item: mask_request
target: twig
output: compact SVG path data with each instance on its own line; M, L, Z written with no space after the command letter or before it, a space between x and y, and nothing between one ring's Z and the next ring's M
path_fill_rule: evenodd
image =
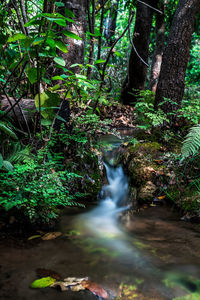
M21 12L24 24L26 24L28 22L27 13L25 6L24 0L20 0L20 4ZM29 29L26 27L24 27L25 30L27 35L29 35Z
M22 62L24 58L23 56L14 68L13 70L7 79L3 87L4 88L6 88L6 86L8 83L10 79L14 73L15 71Z
M131 36L130 27L128 28L129 32L129 37L131 44L133 48L133 49L140 60L148 67L149 67L148 62L147 64L144 60L139 54L133 42L133 40Z
M20 13L17 5L16 0L11 0L11 2L16 12L20 27L22 32L26 35L26 31L24 25L24 24L20 15Z
M104 83L105 73L106 67L110 58L112 51L115 46L118 42L124 35L128 29L129 29L135 13L134 11L130 14L128 24L124 31L123 32L116 40L111 47L106 60L103 66L102 75L102 79L101 84L99 90L100 92L102 88ZM96 101L94 106L93 111L95 111L99 100L99 96Z
M17 81L14 87L11 91L12 94L16 89L18 85L18 83L20 83L21 78L24 72L24 70L28 62L25 62L23 66L19 76L18 75Z
M8 101L11 106L1 117L0 115L0 119L3 119L7 114L8 116L9 112L13 110L14 115L15 113L15 110L14 109L17 104L18 106L18 104L21 100L26 94L25 92L12 106L12 104L9 98L5 92L5 95ZM17 117L15 114L16 117L17 119Z
M138 2L145 5L158 12L161 14L163 14L163 12L148 4L140 0L137 0Z
M110 0L105 0L101 5L98 10L96 10L95 14L99 14L98 13L102 8L103 6L104 8L105 4Z
M106 60L103 66L102 75L102 82L100 88L101 89L103 85L105 74L106 67L108 63L113 50L115 46L122 37L123 37L127 30L130 30L130 26L132 22L135 12L132 12L129 17L129 21L127 26L124 30L122 34L118 37L112 45L109 52Z

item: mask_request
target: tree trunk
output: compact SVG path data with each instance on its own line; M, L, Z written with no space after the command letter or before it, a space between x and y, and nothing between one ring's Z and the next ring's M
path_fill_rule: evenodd
M144 90L147 73L147 67L138 56L133 48L132 48L129 60L128 71L127 77L123 85L122 90L121 96L123 104L131 104L137 100L135 95L133 89ZM133 38L133 43L137 51L142 59L146 62L148 61L149 49L150 36L150 32L152 27L153 10L149 7L144 4L137 2L137 6L136 19ZM154 0L145 0L148 5L154 6Z
M92 13L91 15L90 8L90 0L88 0L87 3L88 20L89 32L93 35L91 36L90 37L90 42L89 53L89 57L88 64L91 65L95 64L94 63L94 46L95 40L94 36L95 30L95 0L92 0ZM88 66L87 74L87 78L90 79L91 79L93 70L92 69L90 66Z
M69 23L66 29L74 33L83 39L81 40L77 40L63 36L63 42L68 45L68 53L62 53L61 55L64 59L66 63L66 67L69 69L71 65L76 64L83 64L84 62L85 40L86 26L87 26L86 18L87 4L87 0L72 0L70 1L64 1L65 5L66 6L64 7L69 9L74 13L75 17L75 23ZM75 67L72 69L74 73L78 73L80 72L80 68L79 67Z
M200 8L200 0L180 0L175 14L173 20L166 48L163 55L163 60L155 98L155 109L158 109L160 103L166 98L172 101L167 101L162 105L160 105L164 112L174 112L180 107L183 96L184 95L185 79L186 70L189 58L190 45L191 41L191 37L194 29L195 17ZM175 119L175 116L170 119ZM178 104L174 104L175 101Z
M155 92L156 92L157 84L160 72L162 61L162 57L164 49L165 35L165 24L164 5L163 1L158 5L158 9L164 14L157 13L156 16L156 47L153 56L151 70L151 74L150 78L149 89Z
M118 12L119 2L119 0L115 0L111 5L109 15L106 17L105 22L104 37L105 37L107 41L107 45L110 46L111 46L113 42L112 38L115 36L116 24Z

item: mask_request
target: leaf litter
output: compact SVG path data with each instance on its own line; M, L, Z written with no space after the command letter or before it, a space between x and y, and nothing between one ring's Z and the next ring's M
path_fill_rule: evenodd
M68 277L63 279L63 281L61 280L61 276L57 272L50 270L41 268L37 268L36 271L37 276L42 278L36 280L29 286L32 288L45 288L47 287L58 288L63 292L70 290L74 292L78 292L84 290L88 290L95 295L104 299L109 299L109 296L106 290L103 289L100 285L95 282L90 281L88 277L79 278L73 277Z

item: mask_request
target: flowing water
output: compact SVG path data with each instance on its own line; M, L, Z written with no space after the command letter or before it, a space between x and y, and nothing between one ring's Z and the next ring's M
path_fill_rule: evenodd
M59 299L92 300L98 298L89 292L72 292L68 291L63 293L51 288L35 290L29 288L30 283L36 278L35 273L35 268L44 268L57 271L64 277L72 276L76 277L89 276L91 280L103 286L110 293L111 298L121 294L121 299L125 300L132 299L140 300L144 299L161 300L166 299L187 300L191 299L196 300L200 299L200 228L196 225L181 222L178 214L174 212L168 207L149 207L142 210L125 224L126 226L120 224L118 216L128 209L128 179L124 173L122 166L115 163L112 155L116 156L116 146L106 154L104 164L107 176L107 182L102 188L98 198L98 206L90 207L87 212L77 208L64 210L58 229L63 235L55 240L45 241L38 239L16 243L16 240L9 239L0 244L0 299L55 300Z

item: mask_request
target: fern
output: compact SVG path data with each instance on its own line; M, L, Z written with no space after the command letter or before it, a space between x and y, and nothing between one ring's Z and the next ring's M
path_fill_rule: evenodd
M182 154L182 155L184 159L190 156L190 155L194 155L198 153L200 146L200 125L196 125L191 128L184 141L183 140L183 145L181 150Z

